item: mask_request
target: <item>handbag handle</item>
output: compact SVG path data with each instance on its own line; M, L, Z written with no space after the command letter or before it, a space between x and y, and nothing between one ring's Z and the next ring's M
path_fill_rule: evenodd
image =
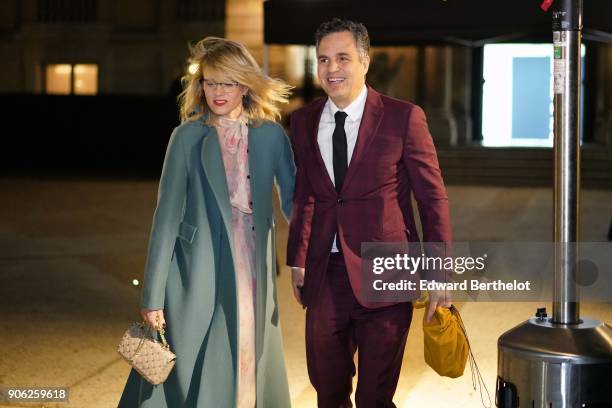
M167 350L169 350L169 346L166 340L165 335L165 330L162 328L158 330L158 333L162 341L162 347Z
M162 347L167 350L169 350L169 346L165 337L165 330L162 326L161 328L157 329L156 330L160 338L162 343ZM143 320L144 321L140 324L146 327L146 333L151 339L155 340L151 331L154 328L149 325ZM144 341L144 337L143 339L140 341Z

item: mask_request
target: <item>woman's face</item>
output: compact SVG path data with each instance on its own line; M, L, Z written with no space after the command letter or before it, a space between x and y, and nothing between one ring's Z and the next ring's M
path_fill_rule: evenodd
M207 104L210 109L215 115L234 119L238 117L242 111L242 99L248 90L245 86L241 85L225 76L214 74L207 75L207 72L204 72L202 86Z

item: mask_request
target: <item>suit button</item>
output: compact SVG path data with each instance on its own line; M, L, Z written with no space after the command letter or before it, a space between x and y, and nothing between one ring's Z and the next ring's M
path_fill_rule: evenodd
M343 203L343 198L339 197L337 200L337 203L340 205L344 204Z
M254 232L255 229L253 225L252 229Z

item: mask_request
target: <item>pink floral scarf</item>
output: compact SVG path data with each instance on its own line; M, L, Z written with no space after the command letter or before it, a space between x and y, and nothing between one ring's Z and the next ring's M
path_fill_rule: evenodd
M222 151L228 185L228 190L230 198L230 204L244 213L252 213L252 207L250 201L250 185L248 177L249 173L248 154L248 135L247 118L242 114L238 119L234 120L227 118L220 117L216 119L214 125L218 133Z

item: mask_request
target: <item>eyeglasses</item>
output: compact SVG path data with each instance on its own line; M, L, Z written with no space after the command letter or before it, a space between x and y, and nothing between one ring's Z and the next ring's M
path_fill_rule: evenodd
M238 88L239 84L233 81L232 82L216 83L210 80L202 79L201 82L203 86L206 91L211 91L217 89L219 86L223 92L228 93L232 92Z

